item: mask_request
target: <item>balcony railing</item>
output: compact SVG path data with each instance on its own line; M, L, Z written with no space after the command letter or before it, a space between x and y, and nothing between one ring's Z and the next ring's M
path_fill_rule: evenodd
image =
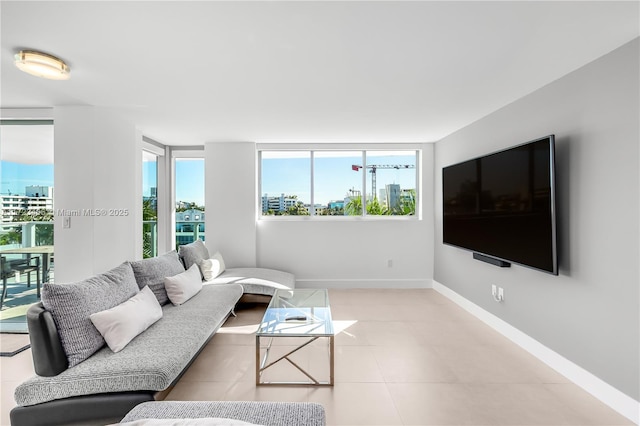
M54 282L53 252L54 238L54 225L52 221L45 222L31 221L29 222L8 222L0 223L0 255L7 260L6 264L10 265L12 260L40 257L39 268L37 273L41 282ZM39 301L37 280L35 276L35 271L22 273L19 269L15 271L9 267L3 274L3 291L6 283L6 292L2 301L2 309L0 313L0 331L7 332L26 332L26 310L34 303Z
M29 222L4 222L0 224L0 250L4 249L50 245L54 245L54 223L51 221L31 221Z

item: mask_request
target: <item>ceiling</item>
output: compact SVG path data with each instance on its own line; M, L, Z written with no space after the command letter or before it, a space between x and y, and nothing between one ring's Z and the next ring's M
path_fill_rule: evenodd
M151 138L170 145L199 145L211 141L298 142L417 142L438 140L632 40L639 35L639 2L585 1L552 2L366 1L290 1L286 2L146 1L136 2L100 1L1 1L0 108L25 108L82 105L116 108ZM24 48L36 49L62 57L71 67L70 81L48 81L20 72L13 64L13 53Z

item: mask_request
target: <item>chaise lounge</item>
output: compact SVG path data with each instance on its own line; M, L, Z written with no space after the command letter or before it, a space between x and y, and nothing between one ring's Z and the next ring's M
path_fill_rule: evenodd
M215 259L221 265L217 274L206 276L207 266L201 266L203 273L203 278L207 284L229 284L233 283L243 285L243 302L255 301L268 302L276 289L293 289L295 285L295 276L288 272L273 269L254 267L246 267L226 268L221 255L217 253L211 258L209 251L202 241L198 239L192 243L180 246L178 252L187 269L194 264L202 265L210 259Z

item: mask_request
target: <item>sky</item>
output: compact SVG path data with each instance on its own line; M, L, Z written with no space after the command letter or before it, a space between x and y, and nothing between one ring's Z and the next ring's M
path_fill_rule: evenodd
M310 153L306 152L263 152L261 167L261 194L270 196L289 195L297 195L299 200L310 204L311 172ZM361 191L363 170L352 170L354 165L362 166L362 155L361 151L351 152L328 152L316 151L314 162L314 203L325 205L334 200L343 200L352 190ZM9 190L13 194L24 195L25 187L31 185L54 186L54 171L53 164L25 164L4 161L0 162L1 194L7 194ZM178 159L176 163L176 200L204 205L204 159ZM402 189L416 189L416 169L399 169L377 169L376 174L378 196L385 185L391 183L399 184ZM367 152L367 165L410 165L415 167L415 155L403 153L385 152L381 153ZM157 187L157 180L154 168L156 163L145 161L143 165L143 196L149 196L151 187ZM366 178L367 193L371 193L372 177L368 166Z
M205 206L204 195L204 159L176 159L176 201L194 202L199 206ZM145 161L143 164L143 196L150 196L150 187L157 187L157 181L154 162Z
M194 202L199 206L205 206L204 185L205 187L204 166L204 159L181 159L176 161L176 201Z
M9 194L25 195L25 187L33 185L42 186L54 186L54 164L25 164L4 161L0 163L1 194ZM194 202L199 206L204 206L204 160L200 159L176 160L176 200ZM150 196L150 187L157 187L157 179L152 170L155 163L143 162L143 196Z
M54 176L53 164L21 164L13 162L2 161L0 164L0 173L1 183L0 191L3 195L8 193L20 195L25 195L25 187L33 185L38 186L53 186Z

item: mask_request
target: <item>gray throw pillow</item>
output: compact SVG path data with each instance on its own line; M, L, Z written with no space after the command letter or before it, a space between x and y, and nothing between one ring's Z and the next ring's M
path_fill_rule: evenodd
M67 284L61 284L47 283L43 284L41 298L44 308L51 313L57 328L63 348L67 356L69 367L76 365L86 359L103 346L106 342L90 320L90 315L116 306L131 298L139 291L131 266L125 262L114 269L79 282Z
M183 261L184 265L187 270L194 264L198 265L200 268L200 263L204 260L211 258L207 249L202 240L199 239L191 243L179 246L178 253L180 257ZM204 277L201 272L201 276L204 280Z
M173 250L169 252L157 257L130 262L138 286L140 290L147 286L151 289L160 304L163 305L169 302L164 283L164 277L173 276L186 271L176 252L177 251Z

